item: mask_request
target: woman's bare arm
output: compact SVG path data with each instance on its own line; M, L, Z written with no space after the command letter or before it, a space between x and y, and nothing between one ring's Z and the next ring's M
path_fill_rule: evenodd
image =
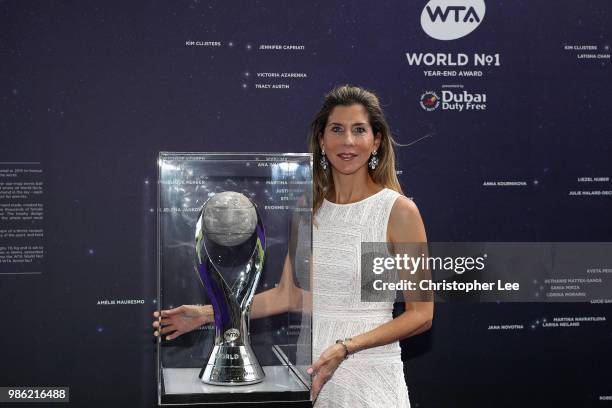
M394 319L370 331L352 338L347 344L350 353L370 348L385 345L407 337L416 335L428 330L432 325L434 306L433 301L421 302L405 301L405 312ZM425 243L427 240L423 223L417 207L412 200L402 196L397 199L392 209L388 227L388 238L391 243L403 244L410 243ZM416 254L408 254L412 257Z
M251 318L254 319L294 311L300 311L302 308L303 290L296 286L293 279L293 269L290 257L288 253L284 260L283 270L279 284L275 287L266 291L258 293L254 296L251 310Z
M291 258L287 255L284 262L280 283L273 288L256 294L253 298L250 317L254 319L294 311L301 311L302 307L310 304L311 295L305 295L303 290L297 287L294 282ZM155 336L166 335L169 341L215 320L212 305L183 305L176 308L154 312L154 319L153 324Z

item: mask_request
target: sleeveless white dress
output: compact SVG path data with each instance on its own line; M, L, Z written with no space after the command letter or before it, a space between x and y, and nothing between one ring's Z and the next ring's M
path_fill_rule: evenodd
M313 227L313 297L312 344L313 362L317 360L323 351L337 340L356 336L392 320L393 302L360 302L360 291L361 242L387 242L387 223L393 204L400 194L390 189L385 189L359 202L348 204L335 204L325 200L315 216L316 223ZM399 342L360 351L342 362L332 377L323 387L314 408L332 407L337 408L405 408L410 407L407 387L405 382Z

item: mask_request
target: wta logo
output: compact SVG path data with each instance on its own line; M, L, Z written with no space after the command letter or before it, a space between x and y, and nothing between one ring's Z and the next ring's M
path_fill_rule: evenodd
M483 20L485 13L485 5L484 0L430 0L423 9L421 16L421 25L426 34L435 39L442 40L454 40L466 36L477 28Z
M225 340L229 342L237 340L240 336L240 331L234 328L230 328L224 332L224 336Z

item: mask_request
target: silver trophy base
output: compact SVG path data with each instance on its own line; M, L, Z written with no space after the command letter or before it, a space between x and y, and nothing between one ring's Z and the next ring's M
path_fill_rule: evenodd
M211 355L207 364L203 369L200 378L203 383L214 385L224 385L231 386L255 384L263 381L265 375L251 348L246 346L214 346Z

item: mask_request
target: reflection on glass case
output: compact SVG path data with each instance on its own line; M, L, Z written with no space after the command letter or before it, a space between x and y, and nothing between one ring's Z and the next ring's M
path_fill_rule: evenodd
M306 401L310 399L310 377L305 370L312 363L310 302L306 300L310 292L310 269L312 233L312 156L308 154L248 153L181 153L163 152L158 155L158 305L161 310L172 311L172 316L163 316L161 322L164 332L158 345L158 401L159 405L235 402ZM170 340L166 337L178 329L182 335ZM207 316L214 316L209 323L200 325Z

